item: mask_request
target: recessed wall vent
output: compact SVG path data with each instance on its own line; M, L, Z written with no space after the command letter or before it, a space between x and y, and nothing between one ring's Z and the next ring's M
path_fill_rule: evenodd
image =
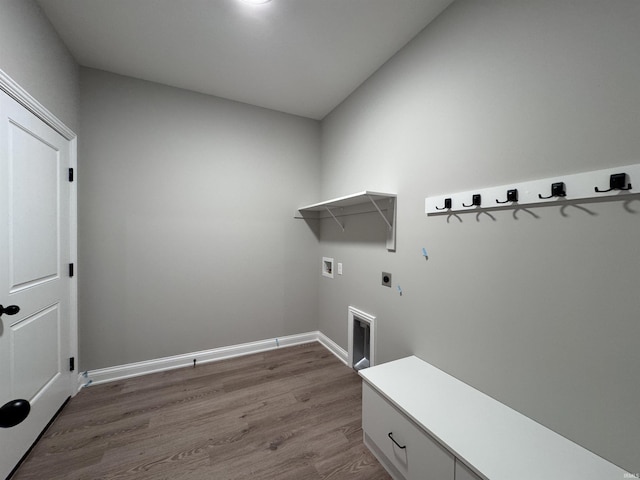
M369 314L350 306L348 309L348 365L356 370L360 370L367 367L375 365L375 317Z

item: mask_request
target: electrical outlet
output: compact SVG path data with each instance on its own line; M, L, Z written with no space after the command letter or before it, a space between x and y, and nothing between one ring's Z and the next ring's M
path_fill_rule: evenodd
M392 283L392 277L391 273L383 272L382 273L382 285L387 287L391 287Z

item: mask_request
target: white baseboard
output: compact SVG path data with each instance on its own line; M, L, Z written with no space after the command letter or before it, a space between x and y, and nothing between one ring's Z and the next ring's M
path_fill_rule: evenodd
M325 347L347 366L348 366L348 352L343 349L332 340L321 332L317 331L317 341Z
M347 364L347 352L326 336L318 331L281 337L185 354L94 370L81 373L78 378L78 382L81 387L109 382L193 365L193 360L197 359L198 364L206 363L223 360L239 356L257 353L316 341L320 343L344 363Z

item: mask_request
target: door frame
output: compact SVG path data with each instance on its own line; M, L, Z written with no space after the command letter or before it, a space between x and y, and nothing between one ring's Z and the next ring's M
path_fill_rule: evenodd
M70 165L77 173L77 135L59 119L32 96L0 68L0 89L69 141L70 151ZM77 292L78 276L77 271L71 279L70 289L69 328L70 341L69 350L71 356L75 358L76 372L79 368L78 347L78 296ZM74 180L70 187L69 209L70 259L77 266L77 175L75 175ZM81 385L81 374L71 375L72 380L68 390L73 397L79 390Z

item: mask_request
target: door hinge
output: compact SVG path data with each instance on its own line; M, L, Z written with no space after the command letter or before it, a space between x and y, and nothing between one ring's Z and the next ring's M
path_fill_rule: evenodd
M69 182L73 182L74 180L74 170L73 168L69 168L68 177Z
M69 275L70 277L74 277L74 265L75 264L71 263L69 265Z
M69 360L69 371L73 372L75 369L75 357L70 357Z

